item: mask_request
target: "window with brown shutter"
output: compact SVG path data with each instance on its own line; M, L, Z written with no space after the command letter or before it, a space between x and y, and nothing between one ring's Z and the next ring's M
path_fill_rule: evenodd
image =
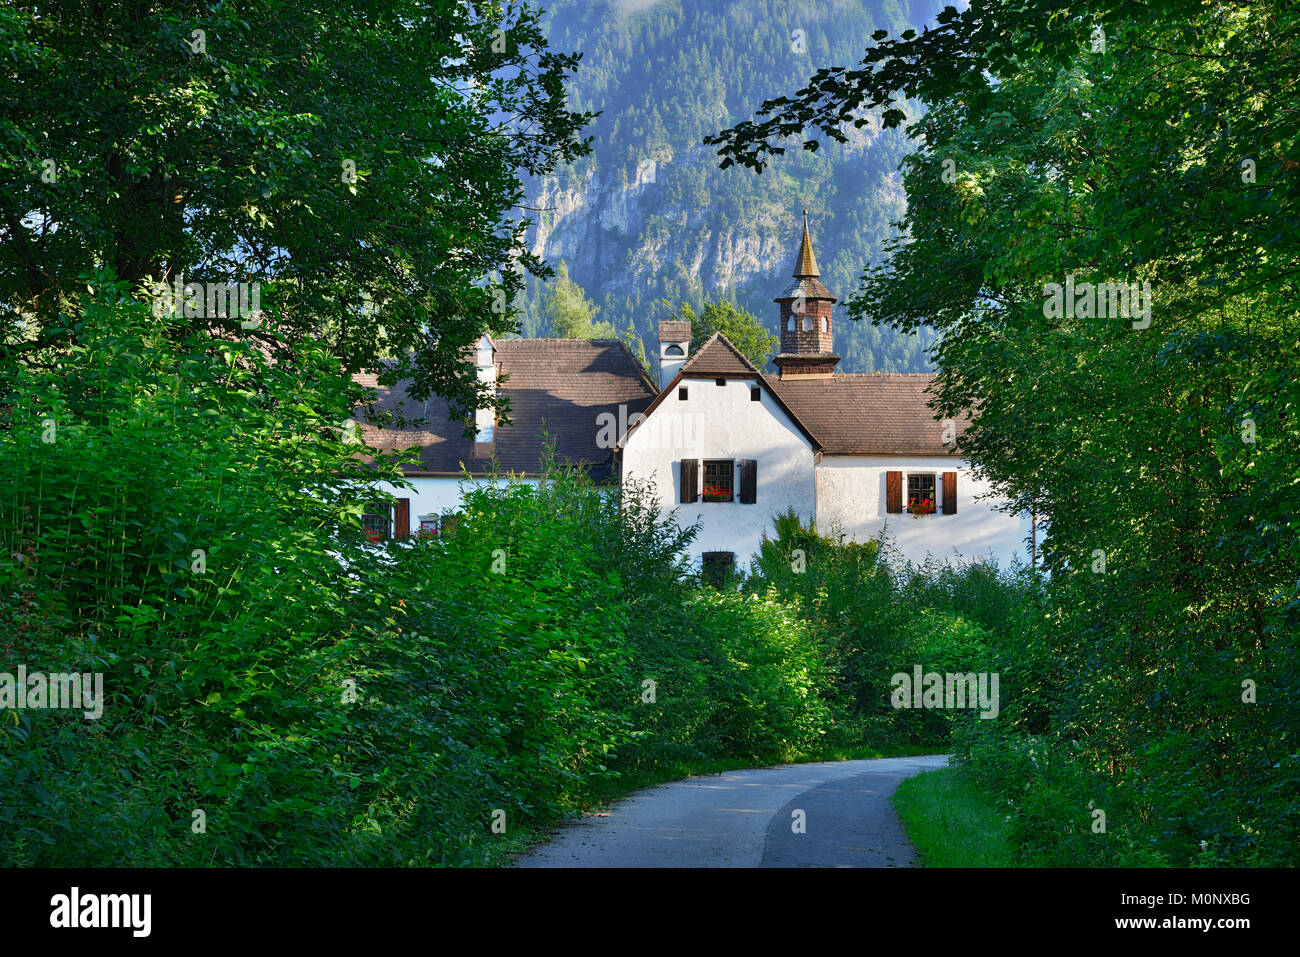
M942 510L944 514L956 514L957 506L957 473L953 471L944 471L943 476L942 494L943 498Z
M742 459L740 463L740 503L745 504L756 504L757 463L754 459Z
M685 503L695 503L698 496L698 460L688 459L680 462L681 483L681 495L680 502Z
M902 471L886 471L886 513L902 513Z
M405 538L409 536L410 532L410 498L398 498L396 501L395 536L399 538Z

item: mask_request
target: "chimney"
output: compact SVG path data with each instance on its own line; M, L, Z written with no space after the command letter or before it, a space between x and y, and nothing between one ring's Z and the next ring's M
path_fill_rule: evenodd
M659 386L662 391L672 381L688 358L691 335L691 323L684 321L665 321L659 323Z
M495 414L489 406L475 410L475 434L471 457L477 459L490 457L494 449ZM497 370L495 358L495 346L485 333L475 346L475 365L479 382L492 384L494 395Z

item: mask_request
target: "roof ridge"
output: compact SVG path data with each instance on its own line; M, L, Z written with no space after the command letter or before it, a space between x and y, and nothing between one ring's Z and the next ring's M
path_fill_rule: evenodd
M702 356L712 347L719 345L723 346L748 369L755 374L761 374L757 368L748 359L722 332L716 330L683 365L680 370L680 374L685 374L690 371L693 365L700 361Z

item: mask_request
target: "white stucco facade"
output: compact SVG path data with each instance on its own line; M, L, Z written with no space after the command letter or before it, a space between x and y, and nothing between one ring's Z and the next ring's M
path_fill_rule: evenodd
M398 488L389 483L379 483L378 490L393 495L396 499L410 499L410 531L413 535L420 529L421 521L427 517L440 521L442 515L461 512L462 508L462 486L488 484L492 479L442 476L431 477L409 477L405 479L413 488ZM522 482L535 485L537 479L517 479ZM497 479L503 484L506 479Z
M834 536L843 532L848 540L863 542L886 531L903 557L919 564L929 556L967 560L992 557L1004 568L1016 557L1027 559L1026 539L1030 532L1028 519L998 510L987 483L977 478L968 461L948 456L916 457L851 455L823 456L816 468L818 530ZM938 510L933 514L914 516L906 512L886 513L886 476L889 471L899 471L905 500L909 474L934 476ZM942 472L956 471L957 506L955 514L944 514Z
M622 445L623 481L644 480L682 528L698 523L701 529L688 554L697 569L705 552L732 552L739 568L746 568L766 537L774 537L774 517L792 510L806 523L814 519L821 534L862 542L886 532L899 556L918 564L930 557L963 561L991 558L1002 567L1027 556L1028 519L998 510L987 483L977 478L968 461L950 456L823 455L759 379L733 378L719 384L712 378L684 378L672 385L646 418L629 431ZM740 489L740 462L748 459L756 461L755 503L742 503L738 494L730 502L682 502L682 460L699 462L698 488L706 484L703 463L729 461L734 465L733 489ZM930 476L936 493L937 512L917 517L906 511L887 513L887 473L899 471L903 502L907 501L909 475ZM956 471L957 513L943 514L943 475ZM750 397L754 388L760 389L758 402Z
M697 566L704 552L731 551L742 566L757 552L765 532L771 533L772 517L792 507L806 522L815 515L815 472L811 442L764 388L758 402L751 399L752 380L730 379L718 386L713 379L682 379L644 421L630 431L623 446L623 479L648 481L665 510L674 510L675 521L683 528L701 521L701 530L690 550L690 559ZM739 488L739 460L752 459L756 464L756 503L744 504L738 501L681 503L681 460L736 462L733 486ZM678 397L679 387L688 390L685 400Z

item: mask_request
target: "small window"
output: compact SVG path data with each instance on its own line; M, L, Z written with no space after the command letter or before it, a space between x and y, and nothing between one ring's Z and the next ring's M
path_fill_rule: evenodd
M678 391L678 397L679 401L683 401L687 400L688 396L688 389L685 387L680 387Z
M823 332L829 332L829 318L825 317L822 317L821 324L821 328Z
M704 465L703 488L703 502L730 502L734 500L734 462L730 460L705 460Z
M907 479L908 487L907 510L913 514L931 514L935 512L937 504L934 474L909 474Z
M725 587L734 574L735 566L735 554L731 552L704 552L702 556L702 576L706 582L716 588Z
M427 514L418 516L418 523L417 536L423 538L435 538L439 536L440 528L440 516L437 514Z
M679 345L675 344L671 344L666 347L664 355L668 356L679 357L685 355L683 348Z
M805 315L803 322L803 331L814 331L814 320L812 316Z
M752 386L750 394L751 401L761 401L761 388L757 386Z
M363 532L370 542L376 542L392 538L391 518L390 511L382 506L376 506L373 511L363 514L362 519Z
M724 378L715 378L715 385L720 386L725 386L727 380Z

